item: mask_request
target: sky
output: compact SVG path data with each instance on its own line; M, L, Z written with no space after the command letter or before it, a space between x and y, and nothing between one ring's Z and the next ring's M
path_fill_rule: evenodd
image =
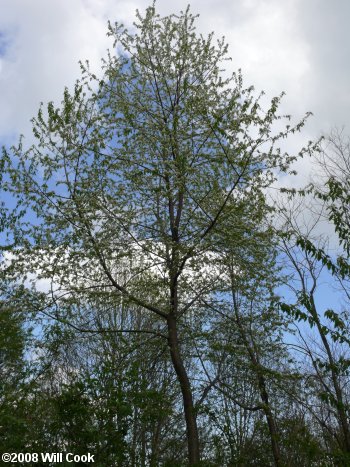
M345 0L251 0L192 0L191 11L200 15L197 22L199 32L206 34L212 31L219 37L225 36L232 61L227 63L228 69L234 71L240 68L246 85L254 85L257 91L264 90L269 98L286 92L281 111L293 115L297 121L309 110L313 115L297 140L291 143L290 151L294 151L307 141L328 133L335 127L345 127L345 132L350 133L348 122L350 102L350 29L347 24L350 17L350 2ZM61 101L64 86L72 87L80 74L78 61L89 59L92 69L99 70L100 60L112 46L111 39L106 36L108 20L122 22L127 26L133 23L136 8L143 12L151 0L0 0L0 145L15 142L20 134L24 134L29 145L32 139L30 119L35 116L41 102ZM188 1L157 0L156 7L161 15L176 13L186 8ZM299 178L287 181L289 185L305 183L313 168L309 159L298 163Z
M332 127L347 126L350 102L350 29L347 24L350 14L350 2L343 0L332 2L328 0L192 0L191 5L192 12L201 14L197 23L199 31L205 34L213 30L219 38L224 35L229 45L229 53L233 60L227 65L233 70L242 69L245 84L255 86L257 91L264 90L270 98L285 90L283 110L299 119L309 110L314 113L303 133L304 139L313 139L322 133L328 133ZM64 86L71 87L80 74L78 61L88 59L94 69L98 69L100 60L112 46L111 41L106 35L108 19L120 21L127 25L132 23L136 9L143 11L151 1L93 0L0 0L0 143L7 143L22 133L29 138L31 134L30 118L36 114L40 101L60 101ZM186 8L188 1L157 0L157 9L161 15L173 13Z

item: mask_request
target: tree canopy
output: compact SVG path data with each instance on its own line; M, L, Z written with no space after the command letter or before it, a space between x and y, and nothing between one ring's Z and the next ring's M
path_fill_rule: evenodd
M78 454L94 449L101 465L184 465L188 461L189 465L255 465L259 457L263 465L286 465L293 437L309 439L292 465L308 465L309 460L325 459L330 451L322 442L319 429L313 429L310 413L302 405L293 410L303 381L296 362L292 363L283 338L295 309L277 296L276 289L285 279L278 266L280 241L294 236L274 228L276 211L265 195L280 173L289 173L292 162L317 148L311 142L296 155L283 152L280 142L303 127L307 116L295 124L278 112L282 95L273 98L266 109L252 87L245 87L240 70L230 76L223 68L229 56L226 41L198 35L190 8L178 15L159 17L153 4L143 16L138 12L133 31L109 22L108 33L113 41L113 49L103 61L100 74L91 73L88 63L81 63L82 75L72 91L65 89L61 104L42 105L32 123L36 142L27 149L24 140L10 150L4 149L1 164L3 169L2 188L11 198L11 208L3 205L2 231L8 236L3 269L9 282L24 284L22 305L36 320L36 330L42 331L42 351L37 360L44 371L34 383L33 395L41 388L48 398L26 402L38 412L45 406L49 416L36 424L33 445L52 450L68 446ZM345 391L331 406L346 432ZM22 349L23 330L13 314L11 332L15 333L13 352ZM50 284L46 291L36 289L38 279ZM334 183L330 180L328 198L334 199ZM325 335L321 321L316 319L322 342ZM334 391L342 385L333 373ZM45 430L49 433L39 444L38 438ZM349 445L339 443L339 449L347 452ZM272 449L267 453L263 451L267 441ZM334 213L330 218L341 231ZM332 354L326 365L334 366ZM318 316L316 308L311 310L311 317Z

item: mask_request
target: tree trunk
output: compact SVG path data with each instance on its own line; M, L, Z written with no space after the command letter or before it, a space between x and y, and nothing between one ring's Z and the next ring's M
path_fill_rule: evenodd
M262 369L256 347L254 341L250 343L247 338L244 326L243 326L236 302L234 290L232 288L232 296L236 321L239 331L249 356L249 357L257 375L260 397L263 403L263 409L269 431L271 442L271 447L274 460L274 465L277 467L281 467L281 457L278 439L278 432L275 420L269 402L269 398L264 376L262 373Z
M339 427L342 433L343 437L343 448L345 452L350 453L350 430L349 423L343 400L343 392L339 383L338 375L336 369L336 363L334 360L331 348L324 332L320 321L317 312L316 306L314 300L313 295L310 296L311 309L309 310L315 322L321 339L323 344L326 351L327 356L331 373L331 377L335 393L336 399L336 408L338 416Z
M275 467L281 467L281 459L279 446L278 439L278 434L276 425L274 417L269 404L269 400L267 390L266 391L265 379L261 374L259 377L259 384L260 396L264 405L264 411L268 426L270 435L272 451L274 460Z
M189 465L194 466L199 464L200 460L199 440L198 433L197 424L193 401L192 392L189 380L180 351L177 330L177 325L175 317L170 314L167 320L168 328L168 341L172 362L181 388L186 425L186 434L187 440Z
M155 431L152 438L151 446L150 467L157 467L158 463L159 443L162 425L163 425L163 417L161 416L157 419Z
M348 419L345 408L343 400L343 393L338 380L338 376L335 370L336 364L333 359L332 352L326 337L323 332L321 325L317 319L316 323L322 341L324 345L327 355L331 372L331 377L333 385L335 391L336 401L336 410L337 410L339 426L343 436L343 441L344 445L341 447L346 451L344 452L350 453L350 432Z

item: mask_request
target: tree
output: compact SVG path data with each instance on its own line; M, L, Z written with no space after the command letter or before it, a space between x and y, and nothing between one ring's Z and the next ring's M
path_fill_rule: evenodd
M245 224L245 235L247 242L243 258L240 258L240 247L229 245L222 254L223 262L222 266L226 277L225 288L212 299L208 306L221 316L220 331L214 334L221 336L223 358L219 359L215 386L238 406L248 412L262 411L265 417L271 444L272 455L276 466L281 465L281 451L272 394L277 390L271 388L280 378L282 356L285 352L282 345L281 332L284 326L276 306L274 292L278 282L278 271L276 267L274 240L271 229L262 222L257 222L249 228ZM241 373L238 385L243 387L240 391L236 382L231 378L235 372ZM253 398L247 403L245 398L249 395L248 386L253 389ZM214 336L215 348L221 347ZM259 219L256 212L255 220ZM232 385L237 387L232 391ZM247 209L253 210L252 206ZM260 230L256 225L260 225Z
M340 268L325 251L325 243L313 231L317 225L319 217L308 222L311 226L301 225L300 212L304 212L302 201L299 206L294 202L292 212L284 211L285 223L281 238L281 248L287 260L286 264L291 273L287 284L293 293L294 301L288 304L282 303L280 307L297 321L308 323L311 329L315 329L316 337L310 336L305 337L303 332L298 328L298 334L301 340L301 345L297 347L308 357L311 364L311 371L303 371L313 380L317 396L321 402L322 411L327 415L317 414L315 409L311 409L321 426L326 429L331 438L333 444L332 455L339 458L341 462L348 463L350 446L349 403L347 390L350 364L348 356L349 336L346 324L346 315L334 309L327 309L318 303L317 293L322 283L322 269L328 269L333 274L342 274L344 261L339 261ZM324 195L317 191L315 196L324 200Z
M0 376L1 380L0 389L0 446L5 451L22 451L29 439L28 430L30 423L31 414L28 396L31 392L35 383L35 379L38 375L38 367L34 359L29 354L37 350L33 337L29 310L26 306L28 299L28 291L22 287L12 284L5 280L1 270L0 275Z
M33 130L38 143L25 151L22 141L9 153L5 151L2 161L11 182L4 180L4 188L18 200L16 214L16 267L19 275L34 272L52 281L52 291L48 295L47 307L56 307L58 320L60 308L71 295L83 299L92 294L108 297L111 293L120 303L141 307L143 313L153 315L154 328L142 331L158 334L167 340L170 356L182 395L190 466L200 463L200 447L193 390L182 348L182 337L190 322L196 322L196 311L200 300L216 292L221 283L220 256L224 244L239 244L242 252L246 249L245 224L255 218L263 218L267 210L262 191L272 183L278 171L286 172L295 158L281 152L277 142L303 127L305 119L280 131L273 125L282 118L277 112L281 97L273 98L266 111L260 107L261 94L255 98L253 87L244 88L240 71L225 79L221 66L227 58L227 47L222 39L214 45L212 33L208 38L196 35L193 16L188 9L177 16L159 17L152 5L143 17L138 13L134 32L130 33L120 25L108 25L118 55L110 54L103 63L102 78L90 73L88 65L82 65L82 77L71 94L66 88L61 107L48 103L47 115L42 107L33 122ZM253 206L248 213L244 206Z

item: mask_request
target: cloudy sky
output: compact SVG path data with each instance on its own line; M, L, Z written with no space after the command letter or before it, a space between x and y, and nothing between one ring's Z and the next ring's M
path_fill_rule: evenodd
M283 91L287 92L282 109L299 119L307 110L315 113L304 132L305 139L313 138L323 132L327 134L333 126L347 126L350 103L350 74L349 69L350 29L348 25L350 14L350 2L346 0L255 0L193 0L191 4L193 13L199 13L198 28L203 33L214 31L219 36L224 35L230 46L231 64L232 69L242 68L246 85L253 84L257 90L264 89L270 97ZM21 133L30 135L30 119L37 111L40 101L60 100L64 85L71 86L79 75L78 59L89 59L95 69L111 44L106 35L106 24L108 19L122 21L126 25L132 22L137 8L142 11L151 2L142 0L0 0L0 144L12 141ZM158 0L157 7L161 14L168 14L186 8L188 1L171 2L167 0Z
M314 113L297 144L292 142L292 152L307 140L317 138L320 134L329 132L332 128L345 126L345 131L350 134L349 116L350 104L350 29L348 25L350 17L350 2L346 0L231 0L191 0L192 12L199 13L198 28L203 34L213 31L219 36L225 36L230 48L232 70L242 69L246 85L254 85L258 91L264 89L270 98L285 90L283 110L299 119L309 110ZM88 59L94 69L98 69L100 59L112 45L106 34L107 19L121 21L127 25L132 23L137 8L142 11L150 4L150 0L0 0L0 145L15 142L20 134L26 135L29 144L31 139L30 119L35 115L41 101L60 101L64 86L72 86L80 74L78 61ZM297 167L299 176L280 182L301 186L312 172L310 161L302 160ZM188 0L173 2L166 0L158 0L157 8L162 15L169 14L186 8Z

